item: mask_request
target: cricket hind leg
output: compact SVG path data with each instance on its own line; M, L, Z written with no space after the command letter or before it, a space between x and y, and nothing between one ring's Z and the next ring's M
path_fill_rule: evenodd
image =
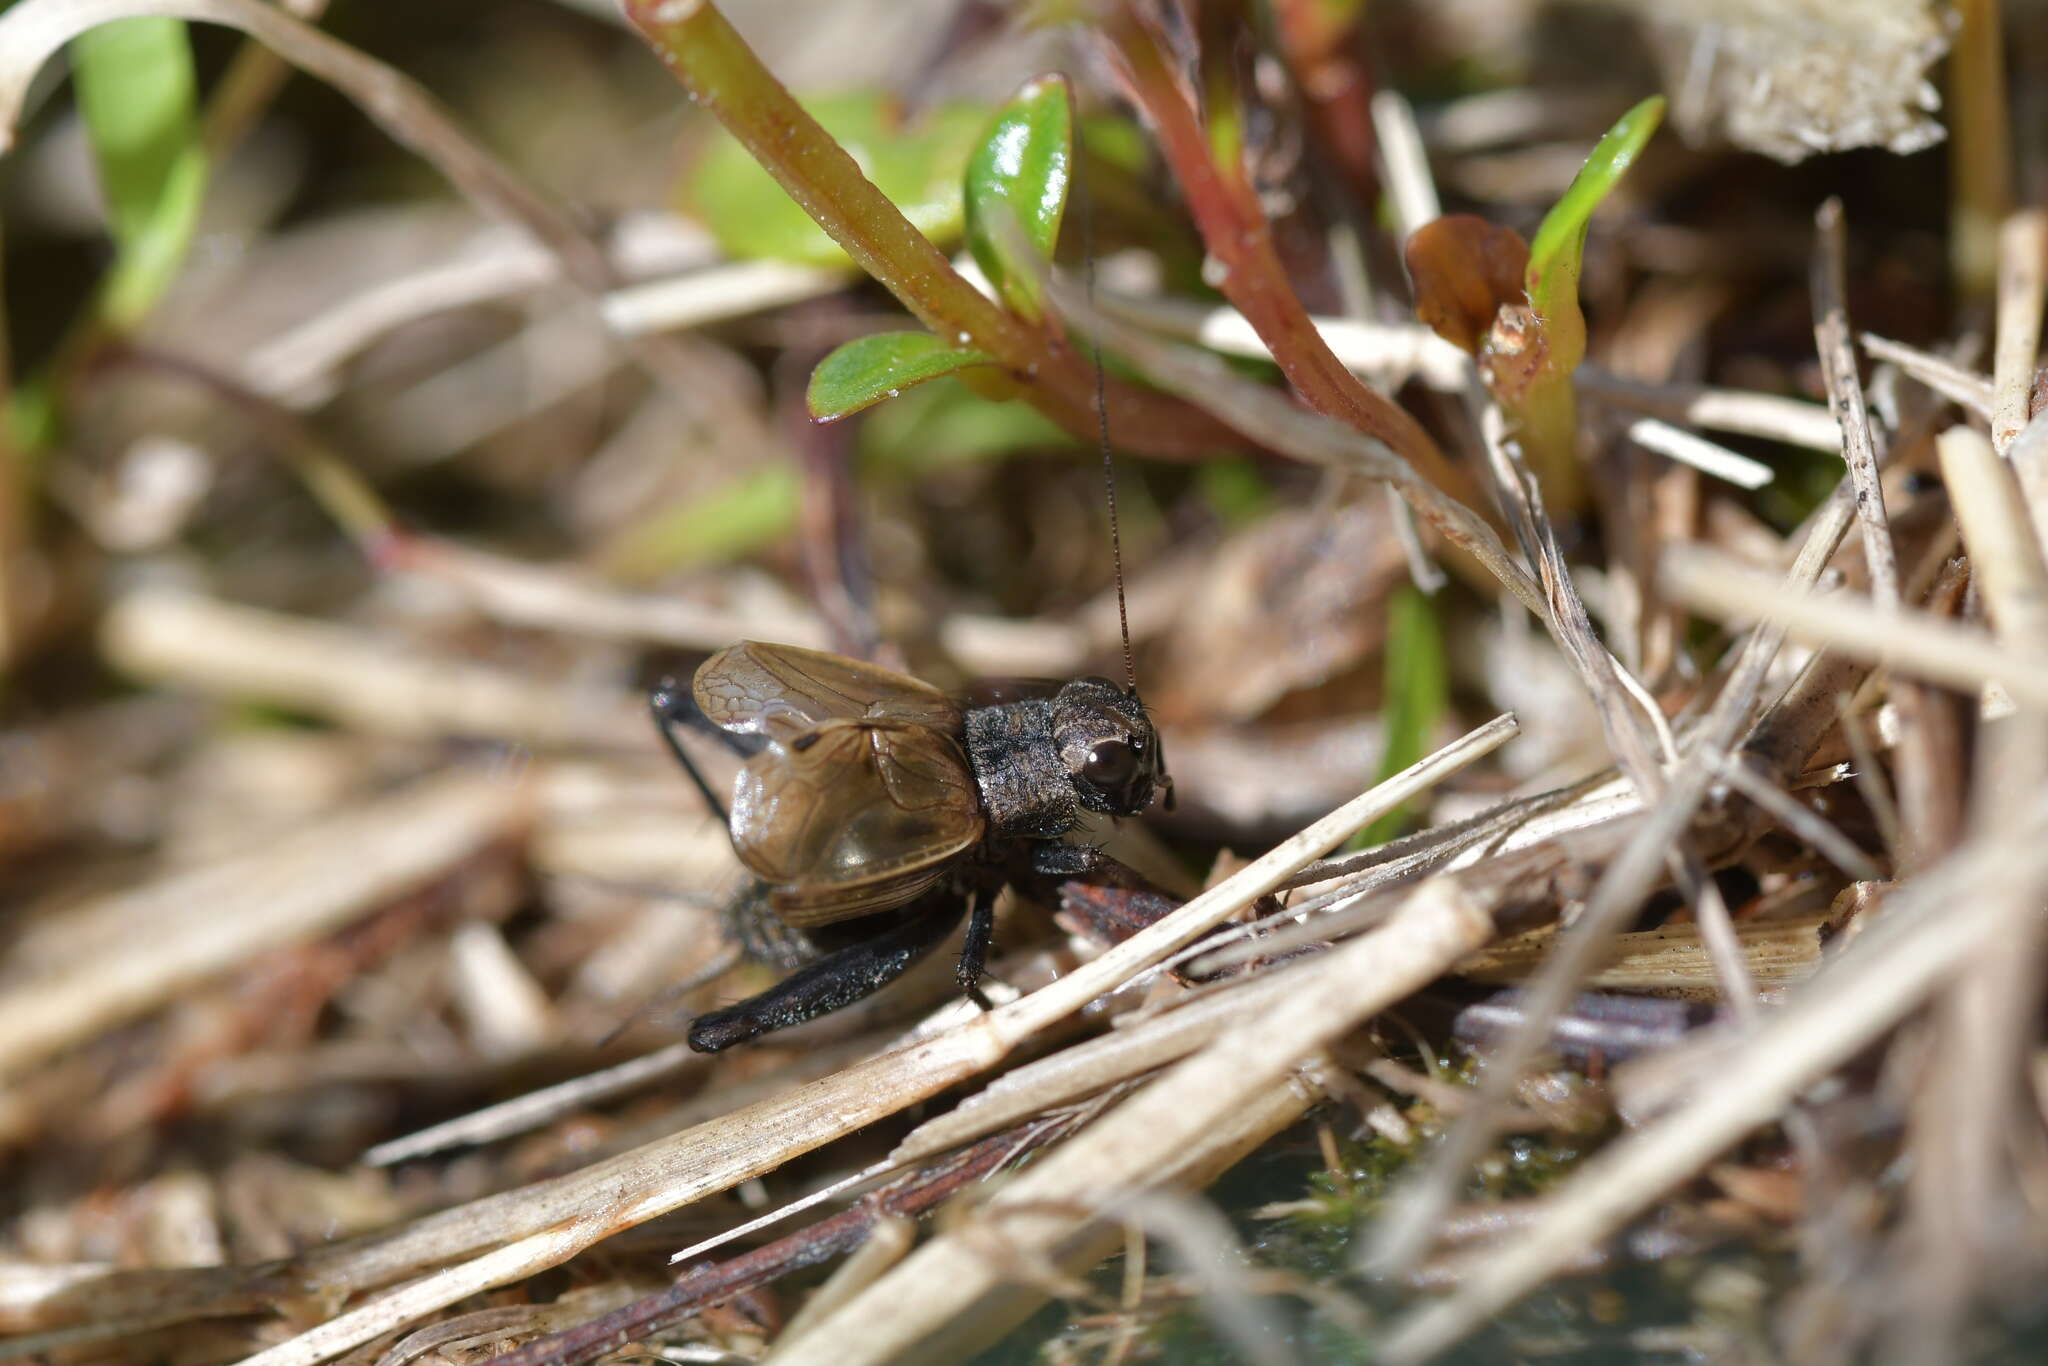
M869 922L894 917L887 926L861 925L867 932L807 963L773 987L733 1005L701 1015L691 1025L687 1040L694 1050L712 1054L767 1033L803 1023L864 999L900 976L944 941L961 919L965 907L957 892L921 898L902 910L862 920Z
M717 740L741 758L750 758L767 745L766 737L729 731L709 720L697 706L688 683L673 676L663 676L648 693L648 702L659 734L721 824L729 824L729 814L726 807L680 741L679 732L684 729L694 730Z

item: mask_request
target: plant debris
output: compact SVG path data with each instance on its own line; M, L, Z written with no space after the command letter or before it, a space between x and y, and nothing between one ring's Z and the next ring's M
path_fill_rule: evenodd
M74 1362L775 1361L783 1363L1731 1359L1821 1364L2023 1359L2047 1272L2048 416L2042 413L2048 170L2028 113L2048 48L1990 4L1400 7L1308 0L722 6L708 0L330 14L320 0L18 0L0 16L0 148L11 163L0 553L0 1357ZM781 977L730 833L663 750L648 690L748 638L846 654L963 693L1133 668L1178 800L1074 835L1094 847L994 895L985 1004L959 996L957 937L872 996L712 1056L682 1042L691 1022ZM673 742L723 791L736 757L680 725Z

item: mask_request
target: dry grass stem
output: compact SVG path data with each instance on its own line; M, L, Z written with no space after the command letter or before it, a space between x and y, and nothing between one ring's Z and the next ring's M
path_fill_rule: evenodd
M770 261L727 263L686 274L624 287L606 296L601 309L605 324L623 335L687 329L769 310L842 290L849 282L847 271Z
M1220 922L1373 819L1505 741L1515 730L1504 717L1350 803L1165 919L1052 985L959 1027L559 1178L437 1214L381 1241L323 1252L314 1271L322 1285L372 1287L419 1266L454 1261L453 1265L383 1294L252 1358L249 1366L310 1366L472 1294L557 1264L603 1238L780 1166L798 1155L914 1104L992 1066L1016 1044L1056 1022Z
M1677 924L1613 936L1582 984L1586 989L1629 991L1699 1000L1722 1000L1722 975L1697 925ZM1824 915L1740 920L1731 929L1749 979L1763 989L1777 989L1808 978L1821 966ZM1481 982L1516 984L1527 980L1550 951L1558 933L1553 927L1504 940L1464 961L1457 974Z
M1714 772L1748 725L1758 692L1784 637L1781 628L1767 627L1752 632L1739 651L1713 707L1687 738L1691 750L1618 856L1603 869L1583 909L1524 997L1527 1026L1511 1039L1482 1080L1477 1104L1454 1124L1427 1167L1396 1194L1365 1252L1366 1265L1383 1273L1405 1270L1420 1260L1471 1165L1489 1142L1509 1089L1532 1060L1568 1000L1613 933L1648 892L1658 870L1708 792ZM1851 502L1845 482L1811 522L1787 579L1798 588L1812 586L1849 527ZM1804 766L1806 733L1796 731L1768 753L1778 764Z
M1399 1274L1418 1262L1435 1237L1441 1218L1451 1207L1469 1169L1493 1138L1515 1081L1531 1064L1572 994L1600 960L1610 940L1648 892L1709 787L1708 765L1697 756L1681 767L1615 859L1604 869L1587 902L1532 981L1522 1002L1528 1022L1496 1054L1478 1089L1473 1106L1453 1124L1427 1165L1399 1190L1370 1236L1361 1261L1376 1274Z
M363 1153L362 1162L374 1166L391 1165L454 1147L486 1143L539 1128L550 1121L703 1065L705 1058L679 1042L645 1055L447 1121L368 1149Z
M1010 1070L948 1112L921 1125L890 1153L891 1164L906 1164L991 1133L1028 1116L1073 1102L1176 1060L1202 1047L1233 1022L1269 1009L1294 990L1297 969L1266 974L1251 981L1202 994L1157 1015L1131 1022L1105 1036L1068 1047L1050 1057Z
M1713 551L1697 546L1668 547L1660 567L1660 583L1668 594L1698 611L1724 619L1773 622L1804 643L1827 648L1910 675L1973 693L1994 682L2027 708L2048 707L2048 650L2007 648L1980 630L1915 613L1885 611L1867 600L1840 593L1824 596L1785 592L1770 576L1758 574Z
M765 604L750 603L745 611L697 603L673 594L634 593L612 588L573 568L533 565L439 540L409 541L399 557L400 569L458 588L475 608L508 625L540 628L573 634L710 650L744 637L821 648L828 646L825 626L814 613L793 609L778 613Z
M1840 428L1825 406L1780 396L1675 383L1657 384L1615 377L1587 366L1576 378L1585 396L1672 422L1781 441L1787 444L1834 453L1841 449ZM1470 357L1423 325L1362 323L1340 318L1316 318L1316 328L1347 367L1379 384L1395 387L1412 379L1443 392L1464 392L1472 377ZM1247 320L1230 308L1193 305L1169 299L1104 294L1099 306L1120 319L1227 354L1270 360L1270 352ZM1683 443L1669 426L1655 434L1672 448L1651 447L1742 487L1760 487L1772 477L1768 467L1698 437Z
M1117 1207L1115 1199L1097 1199L1097 1193L1174 1187L1199 1188L1302 1116L1320 1096L1300 1079L1255 1090L1190 1143L1174 1148L1096 1138L1085 1149L1073 1143L1009 1184L961 1230L930 1241L802 1340L784 1348L791 1363L825 1361L839 1363L956 1360L969 1345L989 1342L1041 1304L1048 1288L1071 1289L1074 1282L1059 1269L1088 1266L1122 1243L1122 1229L1100 1215ZM1093 1230L1051 1264L1041 1253L1068 1233ZM938 1334L927 1355L902 1355L905 1345ZM1091 1128L1091 1134L1122 1132L1102 1129L1121 1109Z
M1956 403L1977 416L1988 418L1992 412L1993 384L1981 375L1942 357L1869 333L1864 333L1859 339L1864 350L1877 360L1896 365L1900 371L1943 397Z
M1599 780L1531 798L1518 798L1465 821L1451 822L1371 850L1310 866L1288 884L1309 894L1260 921L1228 929L1190 953L1189 970L1200 976L1344 935L1378 922L1386 914L1380 895L1424 876L1463 869L1491 869L1510 862L1510 855L1543 858L1624 828L1645 809L1631 783L1617 775L1605 775Z
M1910 1193L1909 1224L1898 1238L1900 1273L1914 1284L1913 1314L1902 1316L1906 1357L1934 1360L1962 1328L1975 1301L1999 1298L2041 1260L2039 1239L2009 1222L2004 1209L2016 1176L2011 1155L2021 1132L2012 1126L2027 1073L2029 1023L2038 1018L2044 926L2039 909L2048 878L2020 875L1982 894L2005 916L2004 932L1980 950L1945 990L1932 1019L1924 1080L1911 1119L1922 1151ZM1984 435L1961 426L1940 434L1937 445L1941 468L1989 619L2000 638L2023 647L2048 637L2048 574L2009 471ZM1973 806L1983 829L1998 830L2023 825L2028 803L2048 779L2048 714L2026 711L1980 731Z
M378 340L418 320L537 291L554 283L560 275L555 258L526 232L507 224L488 224L444 259L354 292L250 349L237 371L249 389L293 408L308 408L331 399L345 385L344 364ZM714 250L705 236L665 213L628 216L616 226L606 244L615 272L625 279L704 265Z
M1441 216L1442 209L1412 105L1399 92L1384 88L1373 93L1371 111L1383 179L1390 201L1399 240L1403 241L1421 227Z
M1965 0L1946 156L1859 158L1854 242L1822 179L1652 130L1746 71L1777 82L1741 108L1742 140L1786 155L1861 138L1900 151L1941 131L1913 94L1948 40L1933 0L1861 26L1736 25L1766 63L1625 7L1574 12L1571 44L1531 17L1272 0L1248 28L1229 6L1114 0L1061 27L992 5L628 0L523 7L514 25L380 11L373 57L339 37L321 0L0 0L0 153L15 176L0 354L0 1102L0 1148L17 1188L0 1225L0 1359L288 1366L653 1359L860 1364L1333 1356L1387 1361L1673 1354L1910 1366L2024 1352L2048 1263L2048 510L2048 212L2013 192L2042 169L2009 147L1998 7ZM841 653L912 677L891 681L796 656L733 732L684 706L707 655L742 639ZM1100 675L1145 708L1127 752L1076 726ZM1528 84L1413 108L1443 74L1527 68ZM1902 80L1866 95L1873 42Z
M1676 383L1655 384L1617 377L1586 366L1576 378L1585 396L1672 422L1781 441L1791 445L1834 453L1841 449L1840 427L1825 406L1781 396ZM1411 379L1443 392L1464 392L1472 377L1470 357L1420 324L1374 324L1336 318L1316 318L1316 327L1345 366L1377 383L1397 386ZM1116 317L1226 354L1270 360L1270 352L1247 321L1233 309L1189 304L1170 299L1104 294L1099 306ZM1713 474L1752 488L1757 463L1734 453L1716 454Z
M1254 1114L1288 1092L1283 1078L1339 1034L1425 985L1493 935L1492 920L1463 900L1454 880L1423 883L1385 927L1346 945L1300 971L1302 979L1287 1000L1224 1033L1128 1100L998 1195L984 1210L982 1226L1008 1258L1058 1258L1071 1240L1084 1235L1104 1200L1161 1184L1169 1170L1231 1130L1233 1117ZM782 1348L784 1362L880 1363L908 1360L918 1344L957 1325L973 1337L986 1327L977 1304L1002 1286L1001 1264L975 1248L976 1239L957 1234L930 1244L805 1339Z
M1654 418L1640 418L1627 427L1627 436L1638 445L1741 488L1754 489L1768 485L1776 475L1769 466Z
M1647 807L1655 805L1672 790L1665 764L1676 759L1675 746L1661 712L1594 634L1540 500L1537 484L1500 436L1502 420L1492 409L1483 425L1488 449L1526 554L1537 564L1552 605L1553 632L1590 693L1611 751ZM1667 848L1670 867L1696 916L1724 998L1742 1015L1755 1011L1755 990L1745 955L1696 849L1681 833L1698 795L1677 801ZM1573 984L1585 980L1620 919L1642 894L1642 888L1619 872L1630 863L1626 852L1609 871L1587 912L1573 926L1569 946L1550 959L1544 978L1532 994L1530 1041L1557 1017ZM1469 1162L1499 1119L1495 1110L1504 1096L1503 1081L1482 1088L1482 1104L1460 1119L1459 1136L1438 1155L1436 1179L1413 1186L1407 1226L1394 1219L1375 1253L1382 1265L1407 1263L1419 1250L1417 1211L1436 1211L1448 1196L1454 1163ZM1535 1042L1525 1041L1496 1063L1498 1076L1511 1079L1527 1065ZM1704 793L1705 767L1697 761L1682 780L1688 790Z
M463 735L500 738L540 746L645 751L651 743L642 703L617 689L538 683L483 665L433 658L361 629L297 618L167 590L140 590L114 604L102 626L103 649L122 668L141 677L212 695L257 701L334 720L371 733L416 737Z
M785 1337L796 1342L900 1262L916 1243L916 1224L910 1219L894 1217L877 1220L861 1245L804 1304L782 1329Z
M1508 1239L1447 1297L1411 1315L1381 1341L1382 1358L1395 1366L1429 1360L1565 1264L1578 1250L1599 1243L1629 1218L1750 1131L1777 1118L1805 1085L1839 1064L1914 1009L1964 961L2008 927L2005 901L1984 894L2003 879L2027 884L2048 877L2048 812L2037 801L2020 831L1978 838L1892 895L1880 924L1851 945L1830 969L1796 991L1739 1046L1739 1055L1700 1079L1697 1091L1668 1113L1610 1146L1586 1164L1551 1201L1537 1225Z
M864 1126L979 1072L1001 1058L1003 1047L987 1028L965 1028L861 1064L554 1180L430 1216L400 1233L356 1250L332 1249L320 1258L317 1270L322 1284L371 1287L415 1267L467 1258L374 1298L252 1358L249 1366L311 1366L466 1297L558 1264L612 1234L779 1167L793 1157Z
M1504 419L1498 408L1488 407L1481 420L1487 448L1525 554L1537 565L1552 607L1550 621L1560 647L1575 666L1599 716L1611 752L1647 807L1665 790L1667 764L1676 762L1676 747L1663 714L1646 691L1595 635L1540 497L1540 485L1521 461L1519 451L1502 440ZM1671 850L1671 867L1700 924L1702 936L1718 972L1723 996L1740 1012L1753 1010L1754 989L1745 955L1730 926L1726 910L1707 880L1705 866L1690 842L1681 840Z
M1970 428L1956 427L1942 433L1937 443L1941 470L1971 562L1973 577L1997 636L2014 649L2038 652L2048 640L2048 566L2034 528L2030 525L2016 480L1985 437Z
M1997 328L1994 346L1991 428L1993 446L2003 455L2029 420L2041 340L2044 298L2048 298L2048 210L2036 208L2015 213L2000 226L1998 253Z
M1662 712L1595 634L1541 497L1540 485L1524 463L1519 447L1505 440L1505 415L1490 404L1481 417L1484 441L1502 500L1526 559L1536 567L1550 609L1542 617L1568 660L1573 664L1597 712L1610 749L1621 768L1647 802L1660 790L1662 762L1673 750Z
M1376 886L1385 878L1402 880L1441 869L1474 866L1488 856L1536 848L1642 813L1642 801L1626 779L1608 771L1556 790L1510 799L1464 819L1447 821L1380 846L1310 864L1286 885L1291 888L1311 888L1326 884Z
M2048 556L2048 409L2044 409L2021 431L2004 453L2019 482L2025 507L2033 524L2037 540L2042 546L2044 556Z
M60 1049L172 999L189 988L269 950L313 939L461 866L488 846L511 835L526 803L524 787L502 775L459 771L352 809L218 862L182 870L69 910L60 927L34 949L32 979L0 983L0 1077L11 1078Z
M1832 199L1823 204L1816 217L1817 241L1812 277L1816 344L1829 394L1829 406L1843 433L1842 452L1854 490L1874 599L1882 608L1896 608L1900 601L1897 562L1878 477L1878 461L1869 416L1855 362L1846 307L1846 235L1840 202Z
M1732 755L1721 772L1732 788L1764 810L1787 829L1795 832L1849 876L1862 881L1878 881L1882 875L1876 864L1833 825L1750 766L1748 761Z
M1775 440L1807 449L1838 453L1842 445L1840 428L1831 412L1821 405L1774 395L1681 384L1654 384L1615 376L1589 366L1579 371L1574 380L1584 395L1604 403L1703 428Z

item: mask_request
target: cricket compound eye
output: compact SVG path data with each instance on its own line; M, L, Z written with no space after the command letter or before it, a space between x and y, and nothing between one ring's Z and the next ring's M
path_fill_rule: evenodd
M1085 758L1081 776L1093 786L1106 793L1116 793L1127 789L1137 776L1141 759L1139 744L1118 740L1100 741L1091 746Z

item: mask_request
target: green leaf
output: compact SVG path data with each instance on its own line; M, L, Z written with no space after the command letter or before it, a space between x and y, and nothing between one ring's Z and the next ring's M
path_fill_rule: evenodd
M1382 717L1386 737L1377 779L1383 782L1421 759L1427 752L1449 704L1448 669L1441 632L1432 601L1412 586L1403 586L1389 600L1388 636L1384 662L1385 696ZM1353 841L1356 848L1371 848L1397 836L1409 815L1405 806L1383 815Z
M994 461L1022 451L1068 448L1078 444L1074 436L1027 403L988 401L959 382L941 380L877 408L863 425L858 439L862 475L886 479L917 479L935 470Z
M924 382L973 366L992 364L992 358L981 351L952 347L930 333L904 331L873 334L845 343L824 358L812 372L806 395L808 410L815 420L828 421L849 415Z
M47 372L23 378L9 395L5 412L6 438L19 453L36 452L55 442L60 430L60 414Z
M1586 327L1578 296L1583 250L1590 217L1656 131L1665 105L1662 97L1649 97L1628 112L1600 141L1564 195L1545 218L1530 249L1525 279L1530 308L1538 322L1533 335L1502 351L1489 337L1480 361L1489 386L1508 415L1552 513L1560 518L1574 514L1585 502L1584 472L1577 451L1578 422L1572 376L1585 354Z
M1115 113L1096 113L1082 117L1077 126L1079 145L1085 154L1105 165L1135 176L1143 173L1150 162L1152 146L1143 129L1134 119Z
M1591 216L1657 130L1666 103L1662 96L1651 96L1632 108L1604 135L1563 196L1545 218L1531 246L1526 278L1531 305L1544 324L1550 354L1549 369L1569 375L1584 356L1585 327L1577 296L1583 249Z
M196 111L196 81L185 23L174 19L149 17L108 22L81 35L70 46L79 106L94 152L119 259L104 288L101 307L105 321L122 330L135 324L162 295L185 257L203 200L208 175Z
M1241 527L1257 520L1268 511L1275 501L1272 487L1255 461L1245 457L1220 457L1203 461L1195 467L1195 485L1212 512L1229 527Z
M1074 133L1071 97L1065 78L1054 73L1028 81L996 117L967 166L965 181L966 240L976 261L1011 311L1033 319L1043 315L1038 286L1044 269L1019 263L1017 253L1029 249L1043 262L1051 260L1070 187Z
M868 179L895 203L914 226L941 246L958 239L963 223L961 170L988 115L984 106L956 104L925 110L915 128L904 127L890 98L864 91L805 102L805 108L854 159ZM728 255L737 259L772 259L819 265L847 265L848 256L753 158L737 140L720 137L706 150L685 186L685 198Z
M800 495L796 471L785 465L775 465L744 474L711 493L662 507L628 529L606 550L604 568L624 579L645 581L675 570L734 560L784 540L795 529Z

